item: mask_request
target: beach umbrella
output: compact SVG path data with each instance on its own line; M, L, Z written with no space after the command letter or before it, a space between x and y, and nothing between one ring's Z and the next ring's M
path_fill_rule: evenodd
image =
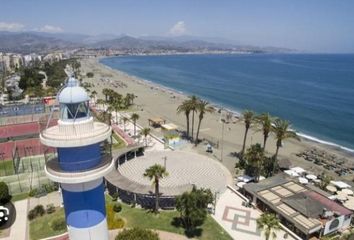
M307 176L306 174L306 178L310 180L314 180L317 179L317 176L316 176L312 174L308 174Z
M243 188L243 186L247 183L243 182L239 182L236 184L239 188Z
M336 193L338 194L336 195L338 200L343 201L344 201L348 199L348 195L345 193L340 191Z
M338 191L337 190L336 187L329 185L325 187L327 188L326 189L330 192L334 193Z
M347 194L348 195L353 196L354 194L352 190L348 189L342 189L341 192L343 192Z
M299 177L298 179L301 184L308 184L308 180L307 179L303 177Z
M343 204L346 208L347 208L351 210L354 210L354 200L349 200L347 201Z

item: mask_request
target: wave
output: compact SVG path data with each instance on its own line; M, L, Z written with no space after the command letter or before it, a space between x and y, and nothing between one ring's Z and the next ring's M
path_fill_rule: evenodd
M340 145L335 143L319 139L319 138L312 136L299 132L297 132L297 136L298 135L303 138L307 139L311 141L320 143L326 145L328 145L332 147L338 148L347 152L354 154L354 149L353 149L346 147Z

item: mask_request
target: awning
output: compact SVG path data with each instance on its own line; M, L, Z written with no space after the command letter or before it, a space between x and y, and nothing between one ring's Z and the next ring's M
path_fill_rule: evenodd
M169 124L165 124L161 125L161 128L168 131L175 130L179 127L178 126L172 123L167 123Z

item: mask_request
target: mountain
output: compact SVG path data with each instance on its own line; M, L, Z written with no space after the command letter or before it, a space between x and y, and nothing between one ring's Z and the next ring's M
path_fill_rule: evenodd
M34 52L43 53L50 51L64 49L86 48L95 49L112 49L129 51L148 52L155 52L173 51L177 52L210 51L231 51L254 52L291 52L294 50L272 47L261 47L236 44L231 41L220 38L204 38L191 36L169 37L142 37L138 38L130 36L124 35L119 36L111 34L98 35L92 36L83 34L67 33L54 33L32 32L0 32L0 52L30 53Z
M18 33L10 32L0 32L0 52L8 52L21 53L25 54L34 52L41 53L61 49L71 49L77 47L78 45L74 43L56 38L51 37L43 36L30 32L16 32Z

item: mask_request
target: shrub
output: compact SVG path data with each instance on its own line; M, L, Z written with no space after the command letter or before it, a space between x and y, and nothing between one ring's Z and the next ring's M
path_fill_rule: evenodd
M92 78L94 75L94 73L90 72L89 72L85 75L89 78Z
M46 212L47 214L51 214L51 213L55 212L56 209L55 208L53 204L48 204L46 208Z
M158 240L160 239L157 233L147 229L135 228L131 228L133 229L125 229L120 233L116 236L115 240Z
M43 216L45 214L45 210L43 205L37 205L33 210L37 217L38 216Z
M125 223L124 219L123 219L116 214L114 218L114 224L113 222L114 229L119 229L124 227Z
M64 217L59 217L61 218L55 219L53 220L50 225L51 225L52 230L56 231L60 231L66 229L67 225L66 226L66 222Z
M9 202L11 199L11 195L9 194L9 190L7 184L4 182L0 182L0 202L1 204L5 204Z
M116 193L113 193L111 197L112 197L112 201L117 201L118 197L119 197L118 192L114 192Z
M30 191L28 195L31 197L33 197L37 195L38 190L39 189L35 188L31 190Z
M113 211L116 212L120 212L122 209L122 205L119 203L115 203L113 207Z
M30 210L28 214L28 219L31 220L35 219L37 216L35 212L33 211L35 210Z

